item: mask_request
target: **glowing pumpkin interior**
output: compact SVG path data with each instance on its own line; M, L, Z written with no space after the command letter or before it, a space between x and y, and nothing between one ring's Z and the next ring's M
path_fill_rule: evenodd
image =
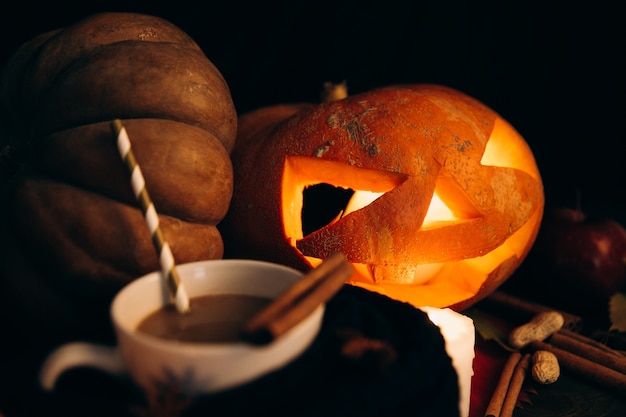
M399 173L358 168L346 163L301 156L289 156L285 159L282 188L282 211L284 232L293 248L305 236L359 210L365 209L379 197L404 183L409 176ZM371 264L353 263L356 273L349 282L417 306L449 307L461 309L475 301L478 294L486 295L497 288L515 269L524 258L535 239L543 212L543 199L524 224L510 235L504 242L486 254L465 259L462 255L458 259L446 262L412 265L415 271L415 278L411 284L376 282ZM511 168L525 172L541 184L540 176L533 155L523 138L504 121L497 117L494 128L481 159L481 165ZM470 221L482 215L460 189L456 181L442 170L438 178L428 211L420 229L434 229L454 223ZM339 201L320 223L311 226L305 216L310 206L329 207L332 199ZM323 188L334 191L334 197L321 193L315 197L309 197L310 191ZM312 266L319 264L322 260L302 253L307 262ZM309 198L316 198L322 201L310 201Z

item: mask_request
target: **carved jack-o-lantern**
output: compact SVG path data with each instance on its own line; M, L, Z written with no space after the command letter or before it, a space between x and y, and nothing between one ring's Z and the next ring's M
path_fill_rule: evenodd
M544 198L541 179L531 150L516 130L491 109L462 93L445 87L429 85L411 85L384 88L317 105L303 104L267 107L240 116L238 137L233 154L235 189L229 213L221 228L231 256L254 257L283 263L305 270L333 252L343 252L357 271L350 282L419 306L463 308L481 299L497 288L521 263L535 239L543 212ZM307 200L307 192L321 184L347 190L350 200L322 225L311 228L303 218L312 203Z

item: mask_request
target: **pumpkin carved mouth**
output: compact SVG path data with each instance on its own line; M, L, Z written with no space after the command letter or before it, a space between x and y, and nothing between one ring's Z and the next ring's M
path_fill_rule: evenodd
M283 193L283 222L286 234L292 246L300 249L303 256L313 265L318 265L324 259L306 245L307 237L342 220L358 210L364 209L384 194L398 187L406 181L408 175L391 172L359 168L344 163L299 156L289 156L285 158ZM480 217L480 213L449 176L441 172L422 222L421 230L433 229ZM421 281L426 281L440 270L442 263L432 263L420 265ZM361 274L373 279L373 272L367 263L356 263L355 267Z
M355 186L341 186L324 182L316 182L314 178L318 177L315 167L319 160L312 160L306 163L311 172L299 171L299 184L308 184L293 190L293 196L302 191L302 203L300 221L297 215L290 221L284 218L285 224L293 224L293 233L289 235L296 237L295 242L299 241L315 231L332 224L355 211L364 208L388 191L371 191L370 186L366 189L359 189ZM480 217L479 213L468 199L459 200L458 196L462 195L457 189L457 201L453 202L447 198L442 198L441 195L446 195L443 189L449 189L454 186L449 184L444 187L443 183L449 181L443 179L437 183L422 224L422 229L434 228L466 219ZM357 176L364 169L351 167ZM297 224L301 224L302 231L301 235L295 231L300 228ZM379 175L384 176L389 174L379 170ZM345 165L338 162L329 162L334 165ZM285 175L290 176L289 169L285 169ZM305 175L309 175L309 181L303 179ZM328 161L324 161L323 165L327 165ZM294 212L298 211L297 207L294 207ZM302 156L296 159L304 159Z

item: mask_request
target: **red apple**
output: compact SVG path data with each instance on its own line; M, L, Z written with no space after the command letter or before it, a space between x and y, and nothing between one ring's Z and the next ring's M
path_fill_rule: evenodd
M567 208L559 208L546 212L536 242L528 257L525 275L520 281L524 281L525 293L541 291L541 301L577 314L607 313L609 297L623 288L626 283L626 231L622 225L613 219L589 217L579 210Z

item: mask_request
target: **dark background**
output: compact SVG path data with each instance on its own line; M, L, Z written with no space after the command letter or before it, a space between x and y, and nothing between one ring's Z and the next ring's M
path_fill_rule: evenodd
M396 83L440 83L463 91L489 105L517 128L533 149L543 177L548 206L575 206L579 200L582 209L595 215L614 217L626 224L625 106L625 16L618 2L598 1L575 4L564 1L541 2L525 1L478 2L474 1L295 1L236 1L225 2L155 1L85 1L81 3L25 1L4 6L0 20L0 65L23 42L44 31L68 25L89 14L100 11L131 11L157 15L166 18L188 32L225 76L239 113L278 102L317 101L324 81L347 81L351 94Z

